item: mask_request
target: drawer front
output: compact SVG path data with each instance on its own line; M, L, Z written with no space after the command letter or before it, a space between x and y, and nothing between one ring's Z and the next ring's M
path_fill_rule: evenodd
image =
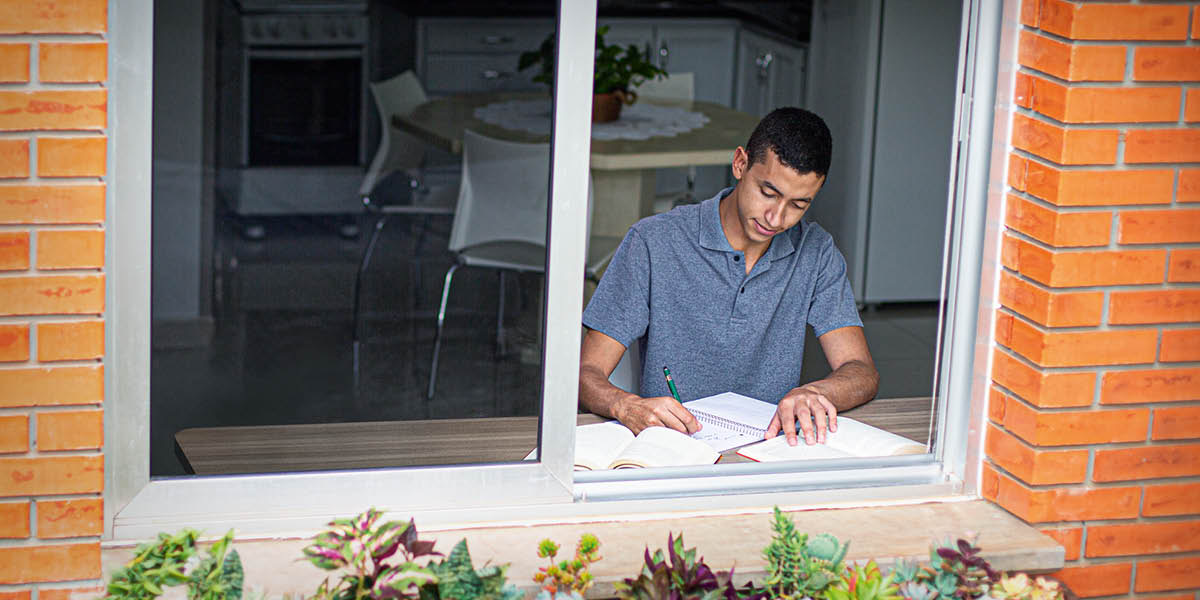
M547 87L531 80L540 70L536 67L531 67L523 71L517 71L518 53L489 55L429 55L426 60L425 84L429 93L434 94L509 91L536 91Z
M546 19L529 19L531 20L430 21L425 24L425 50L430 53L446 52L461 53L518 53L537 49L541 43L554 29L553 21Z

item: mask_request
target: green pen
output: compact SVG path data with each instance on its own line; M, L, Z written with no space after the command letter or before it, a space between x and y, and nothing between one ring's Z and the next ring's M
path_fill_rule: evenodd
M682 403L676 387L673 381L673 379L669 370L665 365L663 370L666 381L672 395L676 401Z

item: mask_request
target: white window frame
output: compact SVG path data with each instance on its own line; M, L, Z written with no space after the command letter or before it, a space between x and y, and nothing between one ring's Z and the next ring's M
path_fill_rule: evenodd
M958 169L948 194L953 235L947 233L946 327L940 352L936 438L932 455L803 464L746 464L581 474L572 472L582 301L580 285L585 254L593 34L596 23L596 0L560 0L549 228L542 407L539 434L543 460L520 463L277 474L151 479L149 474L150 238L153 15L148 2L117 1L109 3L110 99L106 318L105 389L106 438L105 539L114 540L146 539L163 530L186 525L213 532L236 526L241 536L311 534L332 517L354 514L371 505L404 513L429 524L559 521L636 513L743 510L772 505L818 507L973 498L977 495L987 366L986 340L980 349L975 326L982 322L985 341L995 282L981 282L985 244L996 244L985 231L985 211L997 202L963 202L963 198L986 198L990 171L1006 162L991 146L1001 14L1014 21L1017 4L964 0L964 28L974 40L972 55L960 57L960 89L970 89L974 101L956 100L956 114L969 114L957 136Z

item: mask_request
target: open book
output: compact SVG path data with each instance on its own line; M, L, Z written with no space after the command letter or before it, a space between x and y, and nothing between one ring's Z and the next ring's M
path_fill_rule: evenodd
M615 421L579 426L576 430L575 457L575 469L580 470L590 470L713 464L719 457L719 453L706 444L687 435L665 427L648 427L634 437L631 430Z
M731 392L719 394L683 403L684 407L695 416L703 427L691 437L709 444L717 453L755 442L762 441L776 410L776 405Z
M925 445L850 418L838 415L837 420L837 432L827 432L825 444L806 445L801 435L797 446L789 446L783 433L769 440L739 449L738 454L746 458L761 462L791 460L807 460L920 454L926 452Z

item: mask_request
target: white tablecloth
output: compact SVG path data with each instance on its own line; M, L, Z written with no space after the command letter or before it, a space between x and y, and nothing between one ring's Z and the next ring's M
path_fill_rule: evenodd
M608 123L594 123L592 127L592 140L612 140L619 139L642 140L654 137L671 137L703 126L710 120L704 114L679 107L655 105L644 101L623 107L619 119ZM484 122L511 130L523 131L539 135L549 135L551 127L551 103L549 99L513 100L494 103L475 109L474 116Z

